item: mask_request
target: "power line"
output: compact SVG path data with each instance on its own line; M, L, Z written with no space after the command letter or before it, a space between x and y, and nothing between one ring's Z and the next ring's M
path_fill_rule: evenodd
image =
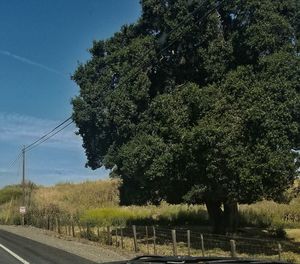
M63 125L67 123L68 121L72 119L72 116L63 121L58 125L55 127L50 131L35 141L24 148L25 152L29 151L41 144L43 143L57 134L67 127L73 123L73 120L66 125L64 127ZM22 150L21 150L15 159L9 164L8 169L12 168L15 164L22 156ZM61 127L62 126L63 126L63 127L57 131L56 130Z
M48 137L46 137L46 135L42 137L41 137L40 141L43 138L43 140L38 142L34 146L33 144L29 145L30 147L31 148L27 147L25 149L26 153L27 152L32 150L33 149L37 147L51 138L69 126L74 122L72 121L68 123L60 129L58 130L54 133L50 135L49 134L51 133L47 133ZM64 123L66 123L65 121Z
M184 24L185 24L192 19L193 15L197 13L204 5L207 1L203 1L202 4L197 7L194 11L190 13L173 29L168 33L167 33L169 36L176 31ZM131 67L140 66L132 75L128 76L126 79L117 86L120 86L124 84L132 78L136 76L136 74L140 71L140 67L146 65L142 65L146 62L146 59L145 59L141 62L137 60ZM171 47L177 40L182 34L186 33L187 29L186 27L185 29L180 32L179 33L171 43L170 43L158 52L157 55L160 55ZM205 19L213 12L223 4L226 0L222 0L210 10L199 19L200 23L202 23L204 19ZM149 54L150 54L151 50L149 50L142 56L145 57ZM139 62L141 63L139 65L138 61Z
M21 171L22 167L21 160L18 162L17 169L17 179L20 179L21 177Z
M222 0L217 4L210 10L206 13L198 20L200 23L200 25L203 21L205 19L211 14L225 2L227 0ZM203 6L205 2L203 2L202 5L201 5L191 13L188 15L187 16L182 22L187 23L191 18L191 16L198 12L202 6ZM180 33L175 39L159 52L159 54L168 49L177 41L177 38L179 38L182 32L178 32ZM183 33L186 33L187 29L188 28L185 28ZM180 27L175 27L178 28ZM169 34L170 36L170 33Z
M25 147L25 151L44 139L49 135L51 134L60 127L66 123L73 118L72 117L72 116L68 118L62 122L50 131L41 137L40 138L29 145Z
M65 120L58 125L50 131L32 143L23 149L27 152L27 151L30 151L51 138L69 126L73 123L73 119L70 123L66 123L73 118L71 116ZM190 13L175 27L169 32L168 33L169 36L176 31L183 25L190 21L194 14L196 14L204 5L207 1L203 1L194 11ZM185 29L180 32L179 33L173 40L173 41L166 46L157 53L157 55L161 55L161 54L172 46L183 33L186 33L187 29L186 27ZM203 16L199 19L200 23L219 7L226 1L224 0L218 3L215 7L210 10ZM140 71L139 67L132 75L130 75L121 82L118 86L120 86L124 84L132 78L136 76L136 74ZM137 60L136 61L131 67L141 66L145 63L146 59L145 59L141 61ZM22 155L22 151L20 153L16 159L10 164L10 167L15 164ZM145 57L152 52L149 49L144 55L143 57ZM61 129L57 130L57 129L61 127L63 127ZM67 124L64 126L62 125Z
M141 61L140 60L136 60L131 66L131 68L137 67L137 69L133 71L132 75L129 71L129 75L122 81L118 84L117 83L117 87L121 86L125 84L133 78L140 72L142 67L147 66L147 58L146 58L151 52L150 48L147 50L143 56L145 59ZM208 2L209 1L205 0L192 12L186 15L186 17L179 23L171 31L167 33L168 35L166 38L176 31L183 25L190 21L195 14L204 6L204 4ZM186 33L187 29L186 27L185 29L181 30L177 36L173 39L173 41L163 48L156 53L156 55L162 55L162 53L169 49L178 39L182 34ZM223 0L218 2L215 6L203 15L198 21L200 21L200 24L213 12L222 5L227 0Z
M12 168L15 163L21 158L22 154L21 151L18 156L9 164L8 169Z
M177 24L177 26L173 28L170 32L167 33L169 36L174 32L178 30L181 26L189 21L192 17L195 14L202 8L207 1L208 0L205 0L192 12L187 15L186 16L181 22ZM132 64L131 67L134 67L139 65L140 60L136 60L135 63ZM159 55L167 49L169 48L169 45L158 52L158 56ZM150 49L142 56L145 57L151 53L151 51ZM126 81L127 80L123 81L126 82ZM143 62L146 60L142 61ZM174 44L173 42L172 44Z

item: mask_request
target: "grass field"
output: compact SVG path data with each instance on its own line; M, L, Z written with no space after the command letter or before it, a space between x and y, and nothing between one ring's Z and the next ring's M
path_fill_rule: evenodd
M182 227L189 228L196 233L210 233L207 211L204 205L171 205L163 202L158 206L153 205L120 207L118 189L121 182L114 180L105 181L85 182L78 184L66 183L48 187L29 186L26 188L28 211L27 222L36 225L41 225L50 218L51 222L59 220L63 230L67 230L70 219L75 219L78 229L77 235L81 234L87 224L97 235L97 230L110 226L114 228L120 228L134 224L139 226L152 225L160 227L181 229ZM252 238L267 239L283 239L286 250L284 252L285 259L296 260L300 263L298 248L300 248L300 197L296 196L288 203L281 204L270 201L262 201L255 204L239 206L240 218L240 228L237 236ZM0 191L0 222L8 224L20 224L20 217L17 209L21 204L22 193L21 186L8 186ZM228 247L228 242L225 247L214 246L207 250L207 254L229 254L224 248ZM168 254L171 249L170 245L158 244L156 249ZM178 249L183 254L187 249L184 243L179 242ZM140 250L147 254L147 245L140 243ZM192 254L199 254L199 249L193 248ZM128 239L128 243L132 243L132 239ZM241 256L247 253L241 252Z
M58 184L52 187L43 187L39 188L33 192L32 199L32 203L39 208L41 208L53 205L57 206L60 210L65 211L70 213L81 212L89 209L101 207L109 207L118 206L119 202L119 197L118 190L120 183L118 180L101 180L97 181L88 181L78 184L66 183Z
M120 182L116 180L106 180L104 181L85 182L78 184L66 183L62 184L58 184L52 187L39 187L31 185L27 187L27 204L31 213L47 214L56 213L76 216L78 220L92 225L103 226L124 226L130 224L153 224L169 226L191 225L208 226L208 217L205 206L201 205L171 205L163 202L158 206L149 205L147 206L139 206L119 207L119 189ZM291 229L300 228L300 197L296 197L288 203L284 204L276 203L272 201L263 201L250 205L239 205L240 217L240 225L243 227L256 227L269 230L273 235L284 236L283 229ZM12 223L14 217L18 216L18 208L21 204L22 192L21 186L9 186L0 190L0 221Z

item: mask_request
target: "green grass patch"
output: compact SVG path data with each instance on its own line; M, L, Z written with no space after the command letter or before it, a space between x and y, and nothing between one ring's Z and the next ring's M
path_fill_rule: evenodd
M22 189L21 185L9 185L0 190L0 205L6 203L10 202L13 198L13 200L18 199L22 196Z
M163 225L202 225L208 223L208 216L204 207L200 205L196 206L180 205L169 205L165 203L159 206L138 206L120 207L102 208L87 210L80 217L80 221L84 224L89 224L92 226L123 226L135 224L138 225L148 225L152 224Z

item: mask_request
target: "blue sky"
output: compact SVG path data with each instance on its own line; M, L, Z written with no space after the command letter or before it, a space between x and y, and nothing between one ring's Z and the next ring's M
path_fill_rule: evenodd
M76 68L79 62L85 62L89 57L87 50L92 45L92 41L107 38L120 29L121 25L135 22L140 14L139 0L4 0L0 0L0 7L0 160L0 187L6 185L20 182L21 175L20 162L11 167L9 165L16 157L22 145L28 145L71 115L72 109L70 102L71 98L78 94L79 89L74 82L70 80L70 76ZM38 184L51 185L60 182L69 181L76 182L91 179L106 178L108 173L103 169L92 171L83 167L86 160L80 137L74 134L76 129L73 125L47 142L28 153L26 174L28 178Z

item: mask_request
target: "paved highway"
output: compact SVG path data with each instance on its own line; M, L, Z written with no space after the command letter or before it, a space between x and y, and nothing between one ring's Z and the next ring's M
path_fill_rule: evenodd
M20 264L20 261L19 261L14 257L5 251L6 250L0 249L0 250L0 264L7 264L5 263L14 264Z
M96 263L75 255L56 248L45 245L40 243L17 235L1 230L0 231L0 264L52 264L94 264Z

